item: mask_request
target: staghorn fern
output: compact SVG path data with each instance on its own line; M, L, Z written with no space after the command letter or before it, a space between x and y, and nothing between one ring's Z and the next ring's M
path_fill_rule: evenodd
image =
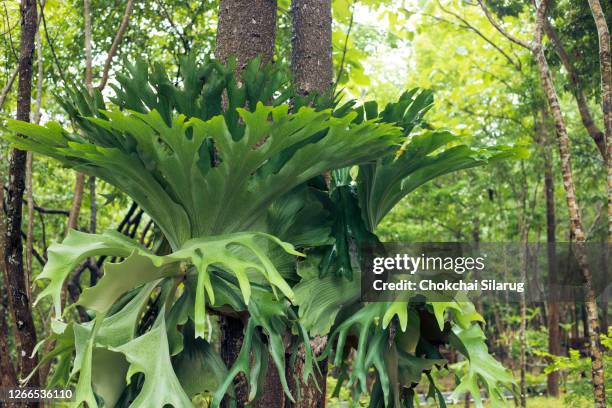
M263 374L270 355L286 394L293 399L287 384L284 337L291 333L295 343L304 345L302 379L306 384L316 371L309 337L330 335L324 357L332 357L356 396L371 392L371 407L408 404L413 387L430 369L445 363L431 340L449 341L468 357L487 364L474 364L458 390L476 391L483 380L490 395L512 380L488 354L474 321L481 319L467 303L360 303L354 244L377 243L374 226L403 196L434 177L518 154L514 149L495 148L475 151L464 146L444 147L456 142L450 133L430 129L423 117L434 101L430 92L413 89L379 113L374 102L355 108L352 102L340 107L325 97L298 98L274 66L260 68L257 59L249 64L238 86L231 63L226 67L210 59L199 65L191 56L182 61L180 82L175 85L158 65L152 69L142 62L128 65L119 77L113 102L119 110L107 109L101 95L72 90L60 100L80 131L70 132L53 123L40 126L14 121L8 123L12 145L52 157L68 166L106 180L134 199L152 218L173 250L168 254L156 254L121 235L109 233L95 235L72 231L63 243L49 248L49 260L38 280L47 284L37 299L52 297L56 317L48 340L56 345L40 362L57 361L49 386L76 384L76 405L84 402L89 406L186 407L197 394L212 395L212 406L218 406L225 395L234 403L233 378L241 372L248 378L250 402L262 395ZM62 313L61 288L70 271L87 257L104 255L125 258L121 263L107 263L100 283L84 291L77 303L90 311L92 322L72 322ZM225 367L212 345L204 340L206 310L248 315L241 352L233 367ZM343 353L346 339L357 334L356 358L351 362ZM321 182L320 173L335 169L330 187ZM365 375L374 368L377 382L369 389ZM435 322L430 333L421 332L422 320ZM351 176L350 166L359 166L356 178ZM430 375L434 398L437 390ZM295 262L307 252L307 260Z

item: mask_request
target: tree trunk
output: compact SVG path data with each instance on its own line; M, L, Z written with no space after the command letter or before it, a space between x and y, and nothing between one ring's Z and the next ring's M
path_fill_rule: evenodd
M0 353L0 387L13 388L17 387L18 383L13 363L11 359L11 353L7 352ZM8 310L8 301L5 305L3 301L0 307L0 330L5 334L9 333L9 328L7 320ZM0 338L0 347L4 350L10 350L8 335L2 335ZM4 298L4 292L0 295Z
M238 72L245 68L249 60L260 56L263 64L271 60L274 54L275 42L277 5L275 0L221 0L219 5L217 34L215 55L218 59L225 63L231 57L235 57Z
M572 59L565 49L555 30L548 21L545 21L545 31L554 46L555 51L568 74L569 79L571 86L571 90L575 98L578 109L583 125L595 143L605 162L606 159L606 145L604 133L596 124L589 109L587 100L582 89L582 84L579 75L574 66Z
M26 159L26 152L15 149L10 152L9 165L9 178L7 200L7 229L5 245L5 258L10 307L12 311L15 327L15 333L17 349L18 373L22 376L29 374L37 364L36 355L31 358L36 342L36 333L33 321L25 280L23 260L23 248L21 234L22 213ZM35 0L22 0L20 8L21 18L21 29L17 110L17 119L24 121L30 121L30 113L33 53L35 48L35 38L37 26L37 12ZM39 385L38 375L34 375L28 385L35 387Z
M291 67L297 92L302 95L307 95L311 93L323 94L329 91L333 83L332 38L332 19L331 0L292 0L291 6L292 22L292 54ZM292 394L296 397L298 386L300 390L300 399L294 404L287 405L299 408L317 408L325 406L326 386L327 371L328 367L327 361L323 361L318 364L322 375L317 375L317 385L312 379L307 383L303 383L303 357L298 355L293 375L289 377L291 382ZM311 339L311 345L317 357L322 353L327 342L327 336Z
M549 138L547 122L548 116L543 110L542 131L542 135L544 162L544 178L546 209L547 256L548 268L549 293L548 314L548 350L551 355L561 355L559 324L559 304L556 298L557 294L557 279L556 242L556 226L554 188L554 181L552 165L552 147L549 142ZM547 375L547 387L548 395L554 397L559 397L559 371L554 371Z
M583 274L585 282L585 306L590 327L590 351L592 363L592 378L594 399L596 408L602 408L606 407L605 396L605 388L602 353L600 346L600 333L596 300L592 284L592 277L584 249L581 244L585 242L585 235L579 207L577 202L571 162L570 143L558 98L552 79L551 73L542 46L542 34L547 8L547 0L542 0L537 12L535 36L533 50L534 57L537 63L540 79L555 124L564 189L565 189L571 232L576 242L576 257Z
M579 323L578 321L576 301L572 301L570 305L570 309L572 326L571 328L570 335L570 340L573 340L578 341L578 340L580 336L578 331L579 329Z
M11 332L7 318L10 309L8 297L9 289L8 281L6 271L5 254L4 250L5 246L6 226L4 216L4 211L0 211L0 267L2 275L2 291L0 294L0 332L4 334L0 336L0 350L9 350L9 337ZM18 383L14 365L11 357L11 353L5 352L0 354L0 386L5 387L16 387ZM4 189L0 187L0 204L4 204ZM0 177L0 186L4 186L4 177Z
M520 383L519 382L520 397L519 401L522 408L526 408L526 340L527 320L526 313L527 309L525 293L521 292L519 310L520 315L519 338L519 361ZM527 190L525 187L522 194L522 205L519 223L520 249L520 279L523 283L527 281L528 255L528 249L529 223L527 220Z
M263 65L273 58L275 46L277 5L275 0L221 0L219 6L215 56L221 61L226 62L232 57L236 59L236 67L238 76L251 59L259 56ZM241 320L230 316L220 316L221 357L228 368L232 366L240 352L243 340L243 324ZM274 364L270 361L264 392L256 406L277 407L283 407L285 397ZM241 374L234 381L236 400L238 407L244 407L248 400L248 385L245 377ZM222 405L227 406L228 402L226 398Z
M604 129L606 144L607 155L604 159L607 169L607 193L608 201L607 205L608 215L608 244L612 244L612 67L610 43L610 35L605 16L599 0L589 0L589 4L596 24L598 34L601 82L602 104L602 111L604 119ZM602 306L604 310L603 318L604 330L607 329L608 313L607 291L602 296ZM605 255L607 259L605 265L609 269L609 252L606 250Z
M122 20L114 38L110 48L103 68L101 81L98 87L100 91L104 89L107 83L112 62L113 59L118 50L119 46L128 27L128 24L134 8L134 0L128 0L124 14Z
M607 150L608 178L608 204L609 230L608 234L609 242L612 243L612 68L610 42L610 35L605 16L599 0L589 0L589 4L594 18L597 29L599 42L599 51L601 78L602 106L602 111L604 119L604 131L606 139Z
M239 354L243 343L244 333L243 334L244 327L240 319L227 316L220 316L219 328L220 330L220 354L223 361L229 369L235 362ZM234 385L236 396L237 407L244 407L248 400L248 386L246 377L241 373L234 381ZM223 401L222 406L229 407L229 402L226 397Z
M479 253L480 249L481 235L480 219L477 215L473 222L473 226L472 237L474 248L474 253ZM480 315L484 316L484 308L482 296L479 296L475 303L476 310ZM476 270L474 272L474 278L480 280L480 271Z
M84 0L83 4L84 8L83 14L84 22L84 38L85 60L85 82L86 88L90 94L93 88L92 43L91 3L91 0ZM85 176L82 173L76 172L75 184L72 203L67 223L66 234L68 234L71 229L78 229L78 220L81 208L83 196Z
M318 363L320 375L315 368L316 385L311 377L307 383L303 382L304 348L301 346L296 357L295 366L291 367L287 365L287 379L293 396L297 401L294 403L287 399L285 405L286 408L321 408L325 407L326 381L328 369L328 361L324 360ZM327 336L318 336L309 341L316 357L320 356L323 352L327 343Z
M331 5L331 0L293 0L291 6L293 30L292 37L292 70L296 88L300 94L305 95L314 92L321 94L326 92L330 89L333 79L332 52L331 38L332 32L331 26L332 22Z

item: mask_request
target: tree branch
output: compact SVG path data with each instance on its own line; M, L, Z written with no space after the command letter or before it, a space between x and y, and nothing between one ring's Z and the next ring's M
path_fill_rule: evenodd
M561 62L568 74L571 85L571 89L576 101L581 119L584 126L596 145L605 162L605 145L604 134L601 129L597 126L592 116L585 96L582 90L582 84L578 73L570 56L565 49L557 33L547 18L544 22L544 29L548 37L551 41L558 56Z
M60 63L54 48L53 43L50 37L47 26L44 11L45 10L41 7L40 13L40 17L42 21L46 39L54 61L60 77L65 86L68 84L64 75L64 71ZM40 1L39 4L43 4Z
M4 104L6 99L17 77L18 71L18 67L15 67L15 68L12 73L7 82L2 90L2 92L0 95L0 110Z
M488 9L482 0L477 0L485 15L489 21L497 30L499 32L512 42L528 50L533 50L533 47L529 43L514 36L509 33L497 22Z
M337 86L341 78L344 68L345 60L347 49L348 42L353 25L354 19L354 11L352 11L350 20L348 28L346 34L345 39L342 56L340 64L335 83L334 82L332 95L335 95Z
M160 8L163 15L169 23L173 29L179 37L183 46L185 53L188 53L190 49L189 40L185 37L184 32L181 31L175 23L170 14L163 3L163 1L158 0L157 2Z
M440 0L438 0L438 4L441 10L446 13L454 17L463 23L464 27L474 32L486 42L492 46L496 50L505 57L510 64L518 71L521 71L522 67L521 68L520 60L514 61L508 54L482 33L482 32L472 25L466 20L457 14L445 8L442 4Z
M130 17L133 11L134 5L134 0L128 0L124 14L121 23L112 43L111 47L109 51L104 65L101 82L98 86L98 90L103 90L107 83L109 75L111 64L125 33L127 29Z

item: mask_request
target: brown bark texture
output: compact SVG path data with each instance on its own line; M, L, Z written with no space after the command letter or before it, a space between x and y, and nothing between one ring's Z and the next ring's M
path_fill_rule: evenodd
M331 37L332 33L332 27L331 0L293 0L291 6L293 30L292 35L292 59L291 63L295 86L298 92L304 96L312 92L322 94L329 90L332 84L333 78Z
M307 95L313 92L320 94L328 92L333 84L332 33L332 17L331 0L292 0L291 6L292 22L292 54L291 67L295 86L299 94ZM289 402L285 405L300 408L316 408L325 406L327 367L327 361L318 362L321 375L317 374L316 383L311 379L306 384L303 380L303 356L297 355L293 376L289 376L292 395L296 398L299 390L299 397L294 405ZM311 338L311 346L316 357L320 356L324 349L327 342L327 336ZM326 181L329 174L325 173Z
M85 178L84 174L77 172L75 179L75 185L73 194L73 198L70 211L69 216L67 223L66 234L72 229L78 229L78 220L80 213L83 195L84 187L84 182Z
M606 407L605 396L605 388L602 351L600 345L599 325L596 300L592 284L592 275L587 261L585 252L581 244L585 242L585 235L579 207L577 200L571 163L570 142L557 94L552 80L552 76L542 46L542 37L548 4L547 0L543 0L538 7L536 19L536 28L532 50L537 64L541 84L545 93L555 126L558 145L562 176L566 197L572 238L576 241L575 251L577 260L584 277L585 307L590 328L589 333L590 354L592 363L591 367L594 399L596 408L602 408Z
M220 316L219 326L220 332L220 354L223 361L229 369L235 362L239 354L243 343L244 335L244 325L240 319L228 316ZM234 380L234 386L236 402L238 407L244 407L248 400L248 388L247 379L241 372ZM222 407L230 407L228 396L222 402Z
M277 5L275 0L221 0L219 6L217 35L215 56L224 63L231 57L236 58L238 72L245 68L249 60L260 55L263 65L271 60L274 54L276 27L276 21Z
M31 357L36 343L36 333L33 321L24 272L23 257L23 245L21 235L23 196L25 184L26 152L14 149L10 152L9 163L9 179L7 195L7 228L5 246L5 258L10 307L13 315L14 329L17 351L17 372L23 377L30 373L37 364L36 356ZM20 52L18 66L19 74L17 108L17 119L24 121L30 121L30 113L33 53L35 48L35 38L37 26L37 6L35 0L22 0L20 5L21 27ZM35 374L27 385L35 387L39 384L38 378Z
M84 39L85 61L85 86L90 94L93 88L92 43L91 0L84 0L83 4L84 8L83 14L84 24ZM72 229L78 229L78 221L82 203L85 177L82 173L76 172L75 184L72 203L67 223L66 234Z
M242 71L250 60L259 56L263 65L273 58L275 46L277 5L275 0L221 0L219 6L215 56L222 62L227 62L229 58L235 58L237 75ZM228 368L233 365L240 352L243 340L244 325L240 319L230 316L220 316L221 355L222 359ZM282 407L284 403L284 396L277 374L275 381L274 377L276 370L275 364L269 364L267 372L266 385L261 398L268 407L275 406ZM243 408L248 401L249 390L246 377L240 373L234 381L234 387L237 406ZM221 404L229 407L229 400L227 396Z
M598 34L599 52L601 80L602 106L602 110L604 121L604 129L607 151L607 155L604 160L607 164L608 211L608 243L612 243L612 67L609 28L606 21L606 18L599 0L589 0L589 5L593 15Z
M320 374L315 368L314 373L316 379L310 378L307 383L303 381L304 361L304 347L300 346L294 367L287 365L287 379L293 396L296 401L292 402L287 398L284 408L321 408L325 407L326 383L328 368L328 361L324 360L318 363ZM323 352L327 343L327 336L321 337L317 336L310 341L315 356L320 356Z
M4 215L4 211L0 211L0 267L2 275L2 292L0 292L0 330L3 335L0 335L0 350L9 350L9 336L11 332L7 319L10 308L8 298L8 277L6 273L6 266L4 253L6 233L6 227ZM0 386L5 387L15 387L18 383L14 365L11 357L11 353L0 353ZM4 203L4 189L0 187L0 203ZM4 176L0 180L0 184L4 186Z

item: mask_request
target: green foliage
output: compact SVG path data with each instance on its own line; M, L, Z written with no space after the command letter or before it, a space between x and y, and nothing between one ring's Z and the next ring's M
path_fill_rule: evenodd
M369 121L351 126L354 114L335 119L330 112L304 108L293 114L288 114L288 106L268 107L259 103L254 112L237 109L245 124L244 137L232 134L221 115L206 121L178 115L169 127L156 110L147 113L103 111L107 119L86 118L99 131L87 134L87 139L68 133L52 122L44 126L10 121L7 127L28 137L8 136L14 145L53 157L65 164L107 181L131 196L154 220L175 249L191 237L232 232L251 228L264 215L272 202L298 185L331 168L342 167L374 159L397 141L398 132L393 126ZM217 150L220 163L216 165L208 150L211 140ZM324 131L325 137L308 140Z
M507 386L513 383L512 373L506 369L488 353L484 334L478 325L473 325L467 329L459 328L455 329L451 338L451 343L463 354L468 358L470 363L466 374L460 378L459 386L454 390L453 397L459 397L464 393L469 391L476 401L476 406L480 408L482 404L480 389L481 385L485 388L493 406L501 406L505 404L505 399L503 395L503 390L500 386Z
M569 356L556 356L542 350L536 350L538 356L547 358L550 362L544 370L545 374L555 371L560 372L564 378L563 382L566 392L564 399L565 405L569 407L581 407L592 400L591 365L591 358L581 355L581 351L574 349L569 349ZM612 373L609 367L612 365L612 326L609 326L607 335L601 333L601 343L604 349L604 367L606 399L608 404L612 404Z
M260 357L237 367L248 372L254 398L261 394L270 337L300 333L312 336L337 333L342 324L363 309L359 301L359 256L350 249L383 241L462 240L505 241L517 238L517 190L541 184L542 152L532 139L542 100L529 52L507 42L489 23L475 2L445 1L442 5L463 18L518 63L514 68L499 51L434 2L399 3L386 0L334 0L332 46L335 70L343 63L339 84L347 98L360 99L358 104L335 109L323 123L356 111L351 127L365 117L397 125L397 138L364 162L332 172L331 186L326 186L315 171L302 173L308 180L295 185L290 178L276 177L278 170L302 165L292 155L328 134L328 126L273 156L259 156L265 162L251 174L236 169L236 161L220 178L210 176L225 162L217 141L206 135L197 152L192 140L195 118L206 123L222 115L234 148L244 139L247 125L240 115L255 115L260 103L277 108L288 103L295 108L284 120L294 120L300 107L312 106L316 112L334 107L328 98L302 100L295 95L287 78L290 49L290 0L280 0L276 63L261 70L258 61L248 65L240 87L233 76L233 67L193 57L213 50L218 2L164 0L152 6L138 1L115 61L147 59L111 69L112 105L96 92L91 98L81 90L63 90L58 103L49 96L68 84L80 83L84 66L81 1L45 2L43 38L43 119L76 124L76 131L63 131L50 145L65 166L111 173L120 189L98 181L98 195L112 197L108 205L98 205L98 230L117 225L128 199L123 190L134 196L166 231L159 240L172 240L175 253L188 239L225 237L251 230L270 234L309 255L305 260L263 235L254 242L281 277L285 291L269 281L266 267L251 250L235 243L223 248L225 238L207 244L206 253L229 254L236 269L213 264L203 274L194 264L203 261L199 253L172 263L172 275L141 285L145 270L161 273L152 260L169 252L152 253L119 235L103 234L93 246L88 235L72 232L61 246L54 243L48 252L51 264L36 283L43 286L34 317L42 321L49 313L68 322L54 321L47 341L57 345L42 361L54 363L48 387L79 386L79 398L123 407L139 397L147 377L140 372L125 380L129 365L124 353L111 350L156 330L162 322L157 319L164 304L166 333L155 340L167 341L172 367L187 397L210 399L224 381L231 396L231 378L212 345L196 335L196 314L201 337L209 310L260 316L251 328L251 346L243 351ZM417 307L399 302L390 303L373 321L368 337L382 334L411 356L420 357L426 340L449 327L484 320L465 304L436 302ZM583 216L594 241L606 236L598 205L605 205L605 185L601 178L601 162L579 120L567 75L561 69L549 42L545 46L570 132L578 198L583 204ZM551 19L577 68L596 123L602 122L598 112L599 75L596 37L588 4L562 0L549 9ZM62 313L59 292L67 274L87 256L113 256L124 262L106 264L99 290L86 289L79 303L87 306L90 317L109 308L92 343L92 325L73 323L74 305ZM38 154L34 163L35 205L56 209L70 207L73 172ZM94 61L107 53L124 10L108 1L92 1ZM487 1L509 31L525 40L533 22L530 3ZM19 6L8 2L4 29L2 83L7 83L17 58ZM35 214L34 247L44 257L50 237L64 236L64 216ZM573 352L567 363L568 388L577 399L589 396L587 360ZM485 172L469 169L513 154L490 146L498 143L523 145L533 153L529 160L492 165ZM349 375L360 325L369 323L365 317L347 329L347 354L342 356L340 371ZM530 240L541 240L545 209L537 189ZM158 134L183 142L191 155L170 166L168 145ZM370 364L367 392L375 395L374 404L384 400L384 387ZM351 395L361 383L356 378L348 388L339 380L341 397L368 406L370 397ZM527 331L529 350L544 349L544 331ZM433 89L439 102L432 108L431 92L414 89L402 96L403 90L417 85ZM492 343L509 335L496 333L498 327L484 326ZM382 102L395 101L380 111L375 103L362 101L365 94ZM12 91L3 107L6 114L13 110L17 98ZM189 159L210 170L188 174ZM466 388L484 385L477 374L467 379ZM132 129L142 129L146 145L133 140ZM116 149L116 141L126 139L125 150L111 150L100 157L100 149ZM240 211L224 207L235 192ZM225 178L230 171L245 184L237 187ZM283 187L281 191L266 190L265 178ZM557 237L567 237L567 223L558 223ZM457 370L461 377L469 373L470 359ZM89 217L87 193L80 221ZM556 201L562 202L560 179L556 181ZM369 338L363 347L382 352ZM333 168L343 152L330 154ZM262 206L250 212L254 200L262 199ZM321 145L307 154L315 161ZM94 84L102 65L94 64ZM90 159L107 160L104 169ZM276 144L275 127L270 138L261 138ZM442 175L454 168L468 171ZM260 154L256 145L246 152ZM518 352L515 340L509 351ZM460 138L442 129L451 128ZM40 268L35 260L33 276ZM365 359L357 367L365 371ZM547 406L565 405L560 400ZM192 190L203 194L188 197ZM571 323L560 324L567 331Z
M431 396L440 400L440 392L429 372L446 364L437 346L450 342L471 361L460 391L468 390L479 400L479 383L495 396L513 380L487 352L481 330L473 322L481 319L470 304L395 302L362 304L359 300L359 245L379 243L373 229L400 199L436 176L520 154L518 150L499 148L474 150L462 145L441 149L457 141L449 132L433 130L423 118L433 102L432 92L413 89L379 112L375 102L356 107L354 101L339 107L324 97L297 99L282 79L281 70L252 61L238 86L231 61L227 67L210 60L200 64L190 57L181 61L182 80L175 85L159 65L150 70L142 61L130 66L118 79L114 102L120 110L106 108L101 95L72 90L61 102L79 128L74 134L53 121L41 126L11 120L7 128L24 136L7 135L14 146L53 157L63 164L105 180L129 196L155 221L172 250L156 253L117 233L89 234L72 231L63 243L49 247L49 261L38 280L49 282L38 298L51 297L55 310L54 332L48 340L56 344L44 361L55 358L73 369L60 371L57 384L77 380L75 404L114 406L189 406L192 399L209 398L215 408L227 394L232 402L234 378L242 372L249 382L249 402L260 397L268 365L276 367L285 395L293 399L287 380L286 353L303 358L301 380L307 383L316 369L310 337L329 335L325 356L332 357L355 398L371 393L370 406L398 407L414 395L413 387L426 371ZM61 288L71 271L87 257L102 256L121 258L119 262L105 264L104 275L96 285L84 290L77 303L89 312L93 322L79 323L62 321ZM205 338L207 309L247 315L240 355L232 366L226 368ZM211 380L194 380L189 371L196 370ZM321 174L332 169L330 185L322 182ZM356 351L352 359L344 352L349 342ZM287 351L285 341L288 335L296 346ZM376 380L371 387L367 378L374 369ZM126 380L112 376L113 366ZM292 99L292 110L286 102L289 94Z

